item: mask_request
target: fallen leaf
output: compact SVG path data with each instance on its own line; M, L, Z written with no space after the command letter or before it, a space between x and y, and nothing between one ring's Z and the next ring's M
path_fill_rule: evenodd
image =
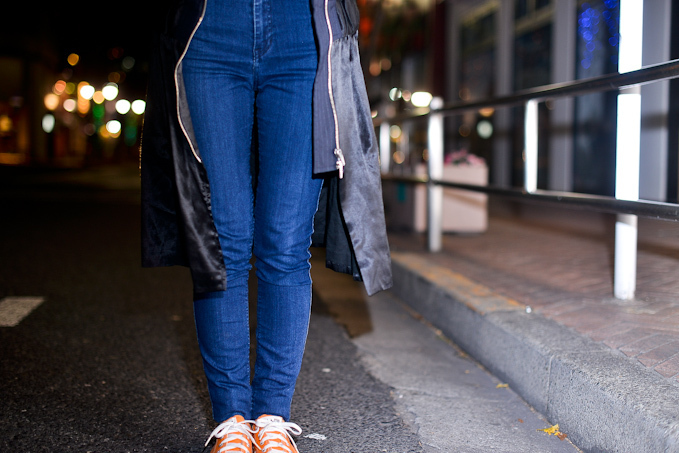
M560 425L556 424L548 428L543 429L539 429L538 431L542 431L550 435L554 435L555 433L559 432L559 426Z
M506 383L499 383L501 384L497 384L496 388L507 388L510 386Z
M559 431L559 426L560 425L556 424L548 428L542 429L538 429L538 431L541 431L546 433L551 436L551 435L555 435L557 437L561 440L564 440L567 436L567 435Z
M520 423L524 423L524 420L519 418L518 420Z

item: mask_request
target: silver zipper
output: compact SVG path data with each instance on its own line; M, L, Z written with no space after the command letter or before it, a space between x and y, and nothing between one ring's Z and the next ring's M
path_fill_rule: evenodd
M207 6L207 0L204 0L204 6L200 17L190 36L186 46L175 67L174 72L174 78L176 94L176 106L178 121L183 133L189 144L194 157L201 163L203 163L197 152L182 121L179 109L179 97L178 74L179 67L188 50L190 44L196 32L203 20Z
M339 178L342 179L344 174L345 159L341 150L339 140L339 132L338 117L336 109L332 87L332 71L331 56L334 39L329 16L328 4L330 0L325 0L324 4L325 8L325 17L329 35L328 60L328 90L333 116L335 132L335 147L334 154L336 157L336 167L339 172Z

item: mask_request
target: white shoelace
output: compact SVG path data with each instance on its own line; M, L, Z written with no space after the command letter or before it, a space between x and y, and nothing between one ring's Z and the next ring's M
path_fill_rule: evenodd
M252 434L257 431L251 427L255 422L251 420L245 420L241 422L237 422L234 418L230 418L216 427L213 431L205 444L206 447L213 438L217 438L217 442L219 442L225 437L226 444L217 451L219 452L240 451L243 453L248 453L251 451L244 445L236 444L228 445L228 443L234 440L240 440L251 444L255 442L254 438ZM228 446L229 450L225 450Z
M269 442L266 446L261 445L263 453L299 453L295 443L290 433L296 435L300 435L302 430L297 424L289 422L285 422L282 417L274 416L260 417L255 423L258 429L257 436L262 444ZM293 449L291 451L286 444L286 440L289 441Z

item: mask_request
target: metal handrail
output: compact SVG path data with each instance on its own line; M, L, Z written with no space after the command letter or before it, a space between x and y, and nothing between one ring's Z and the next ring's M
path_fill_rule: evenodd
M447 103L438 109L419 108L405 111L388 118L376 117L373 122L376 127L385 121L391 123L426 117L433 113L456 114L483 109L524 104L529 101L543 101L558 97L567 97L578 96L598 92L626 88L679 77L679 58L664 63L647 66L641 69L622 74L609 74L591 78L568 82L551 84L519 91L509 95L499 96L476 101Z
M443 187L448 187L507 197L529 202L560 203L572 208L619 214L616 225L615 296L621 298L633 298L636 278L637 216L673 221L679 221L679 204L657 202L642 200L627 200L595 195L537 189L537 163L538 145L537 103L558 97L570 97L611 90L633 88L645 84L679 77L679 59L620 74L610 74L588 79L547 85L520 91L509 95L471 102L459 102L444 104L441 99L435 98L430 108L406 111L389 117L376 117L373 125L380 128L380 151L383 168L382 179L411 183L426 183L428 188L428 246L430 251L439 251L441 247L441 212ZM441 180L443 168L443 116L455 115L471 111L521 104L525 105L525 176L523 189L472 185ZM429 156L426 176L397 176L386 173L391 156L388 130L390 123L424 118L428 119L428 144Z
M659 202L644 200L636 201L620 200L613 197L560 191L540 190L533 192L527 192L522 189L510 188L488 185L483 186L440 180L430 179L426 176L406 176L382 175L382 180L415 184L426 184L430 182L443 187L473 191L510 199L516 199L527 202L568 205L569 208L615 214L627 214L659 220L679 222L679 204Z

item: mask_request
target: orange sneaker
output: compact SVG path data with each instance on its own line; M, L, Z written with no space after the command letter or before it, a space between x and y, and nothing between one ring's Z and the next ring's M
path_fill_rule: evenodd
M302 431L300 427L295 423L285 422L283 418L278 416L261 415L255 422L255 430L254 453L299 453L291 434L300 435Z
M217 440L210 453L227 453L231 452L238 453L252 453L252 446L255 441L252 434L256 432L252 427L253 421L244 419L241 415L235 415L223 422L214 429L207 441L205 447L209 444L213 437Z

